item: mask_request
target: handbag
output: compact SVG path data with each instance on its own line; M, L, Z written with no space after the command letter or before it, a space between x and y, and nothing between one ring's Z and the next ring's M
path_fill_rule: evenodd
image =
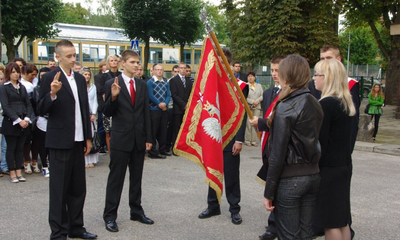
M369 104L367 104L364 110L364 113L367 114L368 114L369 110Z
M100 138L96 130L96 128L93 122L92 121L94 134L92 140L91 139L92 147L90 152L91 154L94 153L98 153L101 147L101 143Z

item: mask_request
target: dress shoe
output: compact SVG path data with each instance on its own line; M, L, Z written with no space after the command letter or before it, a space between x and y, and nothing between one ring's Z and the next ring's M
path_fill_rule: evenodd
M232 223L237 224L237 225L242 223L242 219L239 213L232 213L232 215L231 213Z
M111 232L116 232L120 231L118 229L118 227L115 220L110 220L112 221L107 221L105 225L106 229L107 230Z
M210 209L208 208L202 212L198 217L201 219L209 218L213 216L220 215L221 213L220 209L219 208L215 209Z
M150 224L148 225L154 224L154 221L147 217L143 214L139 216L137 215L132 215L130 219L133 221L138 221L145 224Z
M276 238L277 236L276 234L268 230L260 236L259 235L259 239L264 240L272 240Z
M70 238L74 238L89 239L97 239L97 235L96 234L88 233L90 232L84 232L84 233L77 235L73 235L68 237Z
M161 155L169 156L173 155L169 152L160 152Z
M167 157L162 155L161 154L155 155L150 155L149 153L149 157L153 159L164 159Z

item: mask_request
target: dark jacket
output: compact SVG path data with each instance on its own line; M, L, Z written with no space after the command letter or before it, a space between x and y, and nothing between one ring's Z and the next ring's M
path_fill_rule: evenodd
M323 111L318 101L312 96L307 88L302 88L290 94L277 105L276 112L271 128L271 134L269 140L269 165L265 190L264 195L267 199L274 199L274 195L280 178L285 177L303 176L308 175L315 174L319 172L318 162L321 155L321 148L318 140L320 129L323 119Z
M173 99L173 114L184 114L186 105L187 105L188 101L192 88L192 82L185 77L186 84L185 88L179 75L180 74L178 74L169 81L170 85L171 95Z
M13 122L19 118L23 121L25 117L31 117L33 110L26 89L21 83L18 83L20 89L16 89L10 81L0 85L0 99L3 110L4 119L2 124L1 133L5 135L18 136L26 135L30 133L30 128L22 129L19 124L13 125ZM34 119L29 119L32 121Z

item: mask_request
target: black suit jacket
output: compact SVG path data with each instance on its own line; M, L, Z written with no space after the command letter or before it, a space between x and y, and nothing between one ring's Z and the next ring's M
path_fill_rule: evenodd
M178 74L169 81L170 85L171 95L173 99L173 114L184 114L185 110L192 88L192 83L189 79L185 78L186 84L186 88L184 88L182 81L179 75L180 74Z
M48 122L46 136L46 147L56 149L72 149L75 141L75 99L73 95L72 90L68 81L60 67L59 67L43 75L42 83L39 92L39 96L38 111L41 116L48 114ZM92 137L89 113L90 114L87 88L85 78L77 72L74 72L74 77L76 82L82 118L83 133L84 139L84 143L86 146L86 139L91 139ZM50 92L51 88L50 85L53 80L56 73L62 71L59 79L62 83L62 88L57 92L55 101L51 100Z
M247 75L245 73L239 72L239 77L238 78L243 81L246 82L248 82L247 77Z
M11 82L0 85L0 99L3 111L4 116L1 131L1 133L5 135L18 136L26 135L30 133L30 128L22 129L19 124L13 125L13 122L19 118L22 120L26 117L31 117L33 110L26 89L23 85L19 83L20 90L15 89L15 88ZM30 120L33 121L33 119Z
M269 131L269 129L267 125L267 121L264 117L269 107L272 103L274 99L272 99L273 95L273 88L275 87L270 87L272 88L266 89L263 93L263 117L258 119L258 127L259 131Z
M112 137L110 143L111 149L128 152L132 151L136 144L138 151L144 151L147 143L152 143L149 103L148 91L146 83L142 80L135 78L136 93L135 98L135 106L132 106L131 98L129 94L128 89L121 75L118 78L121 89L120 93L114 101L111 101L111 86L114 82L114 79L108 80L105 85L105 102L103 108L104 115L111 117L112 115L112 125L111 129L112 133Z

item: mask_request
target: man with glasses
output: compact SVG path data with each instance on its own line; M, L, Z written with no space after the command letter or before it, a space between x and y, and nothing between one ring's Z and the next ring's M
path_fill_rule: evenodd
M245 82L249 82L247 80L247 78L246 74L245 74L239 71L241 71L241 63L239 62L234 62L233 66L234 74L236 78L237 79L241 80Z
M170 88L166 78L163 77L164 70L162 65L158 64L155 64L152 69L153 69L153 77L147 81L148 94L150 99L149 104L151 124L152 131L153 143L151 150L149 152L149 158L158 158L165 159L166 157L171 155L166 148L167 127L168 123L167 119L168 117L167 107L171 97L170 92ZM157 151L157 147L156 140L159 146Z

